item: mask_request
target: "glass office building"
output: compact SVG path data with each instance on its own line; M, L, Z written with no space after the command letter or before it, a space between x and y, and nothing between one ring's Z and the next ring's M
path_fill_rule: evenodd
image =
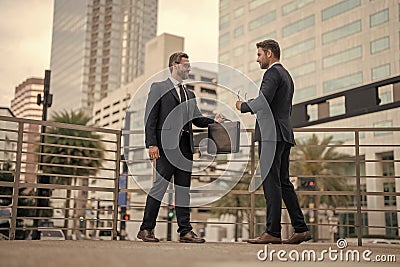
M51 57L51 91L54 96L52 111L72 110L81 108L85 110L91 115L94 102L104 98L109 92L119 88L143 73L145 43L156 36L158 0L66 0L54 0L54 7L53 30Z

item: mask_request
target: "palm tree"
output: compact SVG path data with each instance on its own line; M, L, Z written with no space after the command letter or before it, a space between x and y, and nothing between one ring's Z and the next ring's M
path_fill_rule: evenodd
M321 140L314 133L310 138L303 141L296 140L297 146L293 148L291 155L293 161L290 166L290 172L292 176L310 176L315 177L316 186L315 190L322 191L345 191L352 190L346 179L342 177L351 166L350 163L344 162L331 162L334 160L351 160L351 156L340 152L336 151L336 147L329 147L328 144L331 144L333 138L332 136L326 137ZM339 206L346 206L350 200L350 196L341 196L325 194L321 196L320 195L310 196L303 195L299 197L299 202L303 207L308 206L310 203L314 203L315 207L315 219L318 223L318 206L323 203L334 209ZM314 232L314 239L318 239L317 232ZM338 142L335 144L339 145L344 142ZM315 159L316 162L307 162ZM322 176L331 176L328 178Z
M102 164L104 157L104 146L100 136L89 131L77 130L59 127L48 127L45 143L46 143L44 150L43 163L48 165L43 165L42 169L44 173L61 174L52 181L58 184L69 185L76 184L78 175L80 176L79 181L80 185L84 186L88 186L88 180L87 176L95 176ZM86 115L83 111L75 111L67 112L65 111L60 113L55 113L51 120L55 122L79 125L87 125L91 118ZM77 210L74 214L74 219L84 215L84 209L86 206L88 192L80 189L76 203ZM65 211L64 228L68 228L68 222L71 194L71 190L68 188L66 198ZM74 220L74 228L79 227L79 220Z

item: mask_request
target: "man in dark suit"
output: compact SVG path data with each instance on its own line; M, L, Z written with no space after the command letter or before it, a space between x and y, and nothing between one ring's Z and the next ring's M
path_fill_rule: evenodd
M292 101L294 90L293 80L287 70L279 63L280 55L280 51L279 44L273 40L266 40L256 44L257 50L257 61L260 65L260 69L266 69L263 78L260 89L260 93L258 97L247 102L237 101L235 107L243 113L249 112L257 114L257 121L255 131L255 140L259 142L259 154L263 188L266 201L266 231L260 236L254 239L249 239L248 242L256 244L281 243L281 204L283 198L291 220L295 233L287 240L282 243L297 244L311 239L311 234L306 224L293 186L289 179L289 159L291 147L295 145L294 137L290 120L290 115L292 107Z
M199 237L193 232L190 222L190 188L193 154L194 153L192 123L199 127L206 127L211 123L224 121L224 117L220 114L216 115L214 119L203 116L197 106L195 95L192 91L186 89L182 83L188 76L191 69L187 53L177 52L170 56L169 61L170 77L164 81L154 82L151 86L146 105L145 122L145 142L148 149L150 159L156 160L156 179L147 197L143 220L137 237L146 242L159 242L159 239L155 237L154 230L161 202L171 179L174 175L175 195L175 207L178 225L179 241L189 243L204 243L204 239Z

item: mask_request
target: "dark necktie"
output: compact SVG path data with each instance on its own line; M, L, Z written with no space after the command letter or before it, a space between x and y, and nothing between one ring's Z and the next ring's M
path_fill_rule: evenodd
M185 131L189 131L189 125L188 123L189 119L188 112L188 108L186 100L186 95L182 84L180 83L179 82L178 86L180 90L181 102L182 111L183 119L184 127L183 125L183 130Z

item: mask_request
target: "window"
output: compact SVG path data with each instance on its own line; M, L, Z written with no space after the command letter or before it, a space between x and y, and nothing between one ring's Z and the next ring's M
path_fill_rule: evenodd
M270 22L275 20L276 18L276 10L274 10L257 18L249 22L248 26L250 31L255 29Z
M333 17L341 14L361 5L361 0L345 0L343 1L338 3L334 5L329 7L322 10L322 19L323 21L329 19Z
M282 28L282 33L283 37L286 37L296 33L313 26L315 23L315 16L313 15L310 16L305 18L290 24Z
M200 79L201 81L211 83L213 82L213 78L212 78L201 76Z
M229 65L230 59L229 52L226 52L219 55L219 63L227 65Z
M397 213L395 212L385 212L385 217L386 235L389 236L396 237L399 235L398 232L398 226Z
M362 72L359 72L340 77L327 81L323 83L323 93L326 94L330 92L334 91L348 87L358 85L362 83L363 81L363 77Z
M224 44L228 43L230 39L230 33L228 33L230 32L226 33L222 35L220 35L219 40L219 45L222 46Z
M244 25L240 26L234 29L234 37L236 38L242 36L244 32L244 27L242 26Z
M256 39L251 40L248 44L248 50L251 51L255 51L256 49L256 43L257 43L264 40L271 39L276 39L277 35L275 31L274 31L256 38ZM256 52L255 53L256 55Z
M252 0L249 4L249 10L252 10L272 0Z
M309 74L315 72L316 67L316 63L314 62L309 62L311 63L303 64L297 67L292 69L290 72L293 78L295 78Z
M314 2L314 0L295 0L283 6L282 7L282 15L284 16L289 14L297 10L302 8L307 5Z
M221 0L220 3L220 9L224 9L224 8L228 7L229 3L230 5L230 0Z
M215 95L216 95L216 91L213 89L212 89L201 87L201 92L204 93Z
M390 76L391 71L390 68L390 63L383 65L371 69L371 76L372 80L376 80L385 78Z
M384 198L384 205L387 206L396 206L396 196L390 195L385 195ZM396 192L395 189L395 182L385 182L384 184L383 182L384 192L387 193L391 193ZM383 166L383 163L382 164Z
M389 36L385 36L385 37L378 39L375 40L370 43L370 50L371 54L377 53L388 49L390 48L390 38Z
M240 46L239 46L235 48L233 53L235 57L237 57L243 55L244 51L244 46L242 45Z
M342 64L346 62L361 58L362 56L362 46L358 46L344 51L342 51L334 55L328 56L324 58L323 59L323 68L328 68L337 65Z
M285 58L289 58L303 53L304 52L311 50L315 48L315 39L313 38L302 42L300 42L285 49L283 49L282 53L282 57Z
M374 123L373 126L374 128L387 127L391 127L393 126L393 122L390 120L385 120L387 121L382 121ZM380 136L386 135L390 135L393 133L390 131L377 131L373 133L375 137Z
M220 18L219 24L219 28L220 30L228 27L229 25L229 14L227 15L225 15Z
M384 9L386 10L383 10L374 14L370 15L370 27L373 27L379 25L388 21L389 19L389 9Z
M341 40L345 37L352 35L356 33L361 32L361 20L359 20L354 22L340 27L328 32L322 34L322 42L324 45L337 40Z
M244 14L244 7L240 7L234 10L234 18L237 18Z
M297 89L294 90L294 96L293 100L296 102L301 100L311 98L316 96L316 87L317 86L313 85L308 87Z

